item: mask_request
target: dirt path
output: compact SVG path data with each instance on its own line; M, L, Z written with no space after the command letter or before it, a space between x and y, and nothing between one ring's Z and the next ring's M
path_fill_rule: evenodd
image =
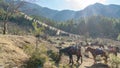
M84 58L83 61L83 62L80 66L79 68L86 68L92 66L94 62L93 59L88 58Z

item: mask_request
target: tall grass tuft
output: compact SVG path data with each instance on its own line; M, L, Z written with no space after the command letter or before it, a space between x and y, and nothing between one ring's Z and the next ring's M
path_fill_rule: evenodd
M111 67L113 68L120 68L120 57L113 55L112 54L110 59Z

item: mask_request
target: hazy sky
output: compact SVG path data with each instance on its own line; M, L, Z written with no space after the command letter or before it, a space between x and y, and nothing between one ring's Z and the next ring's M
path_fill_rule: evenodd
M41 6L46 7L57 10L63 10L67 9L72 10L80 10L84 8L89 5L96 3L100 3L108 5L109 4L115 4L120 5L120 0L37 0L37 4L39 4Z

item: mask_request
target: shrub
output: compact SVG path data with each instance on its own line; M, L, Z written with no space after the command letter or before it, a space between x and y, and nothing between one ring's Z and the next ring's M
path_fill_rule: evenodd
M119 57L112 55L111 56L110 60L111 64L111 67L114 68L119 68L120 62L120 57Z
M27 64L26 68L34 68L43 67L44 63L48 60L48 57L46 55L37 53L34 53L28 61Z
M58 58L59 54L58 53L51 50L50 50L48 51L47 52L48 56L54 61L56 61Z
M44 44L40 44L42 45L39 45L38 50L34 50L35 51L31 54L31 56L27 62L26 65L27 63L26 68L46 68L46 66L52 68L54 68L54 64L53 66L54 62L52 61L50 61L50 59L47 53L47 49ZM29 48L28 46L27 48L29 52L29 49L33 50L34 49ZM27 51L27 50L26 49L26 51Z
M29 55L31 56L35 50L34 48L36 48L32 45L24 45L23 48L24 52Z
M120 33L117 38L118 41L120 41Z

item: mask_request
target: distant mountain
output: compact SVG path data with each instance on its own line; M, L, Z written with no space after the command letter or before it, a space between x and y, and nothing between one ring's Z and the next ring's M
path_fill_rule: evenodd
M65 10L60 11L51 9L44 7L39 6L39 5L27 2L25 2L25 3L21 9L19 9L29 15L43 16L57 21L65 21L71 19L79 19L81 17L86 17L96 15L106 16L107 17L120 18L120 5L112 5L114 4L109 5L105 5L98 3L96 3L87 7L84 9L79 11ZM27 10L28 8L28 11L23 11L26 10Z
M112 17L119 18L120 16L120 12L119 14L120 10L120 5L105 5L98 3L96 3L87 7L83 10L79 11L77 11L74 18L86 17L87 16L99 15L108 17Z
M53 17L58 11L57 10L53 10L48 8L42 7L36 4L31 3L27 2L23 3L25 4L19 9L29 15L43 16L49 18Z

